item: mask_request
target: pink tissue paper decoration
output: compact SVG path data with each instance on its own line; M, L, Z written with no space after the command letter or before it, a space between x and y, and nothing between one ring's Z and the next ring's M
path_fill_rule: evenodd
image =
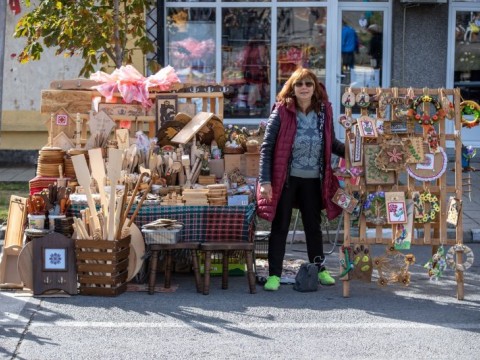
M111 74L99 71L91 75L90 79L103 83L99 85L91 87L98 91L101 95L105 97L107 102L114 102L113 96L115 92L119 92L125 103L130 103L134 101L141 103L144 108L149 109L154 105L149 98L149 88L158 86L160 90L164 91L169 89L173 84L181 82L176 74L174 69L170 66L165 67L155 74L146 78L131 65L126 65L114 70Z

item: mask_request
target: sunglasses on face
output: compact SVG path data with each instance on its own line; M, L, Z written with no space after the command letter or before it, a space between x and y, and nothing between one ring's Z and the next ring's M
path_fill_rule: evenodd
M301 81L303 82L298 82L294 83L294 86L298 88L299 88L305 85L306 87L310 88L314 86L314 83L310 81L304 81L306 82Z

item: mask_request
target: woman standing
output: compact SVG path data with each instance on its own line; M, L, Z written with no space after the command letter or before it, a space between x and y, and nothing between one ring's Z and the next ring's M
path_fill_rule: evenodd
M272 222L268 254L269 276L263 289L273 291L279 289L287 237L293 206L298 207L301 213L305 233L309 262L315 262L315 258L324 259L321 225L321 211L324 207L330 220L341 214L341 208L334 204L331 200L339 185L331 167L331 153L344 158L345 146L337 140L334 133L332 117L332 109L325 88L310 69L298 68L287 81L277 96L277 101L269 118L261 148L259 183L260 192L257 196L258 216ZM334 285L335 281L320 263L318 277L322 285Z

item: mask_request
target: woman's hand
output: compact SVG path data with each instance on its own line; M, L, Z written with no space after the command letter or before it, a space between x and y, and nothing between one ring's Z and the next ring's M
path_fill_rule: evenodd
M272 199L272 188L271 184L260 185L260 192L261 196L267 200L267 201L271 201Z

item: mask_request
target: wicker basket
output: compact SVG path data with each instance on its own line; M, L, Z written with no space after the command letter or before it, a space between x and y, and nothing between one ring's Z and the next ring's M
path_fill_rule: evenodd
M183 225L176 225L176 228L170 229L165 228L151 229L142 229L142 233L144 234L144 240L147 245L156 244L174 244L179 241L180 233L183 228Z

